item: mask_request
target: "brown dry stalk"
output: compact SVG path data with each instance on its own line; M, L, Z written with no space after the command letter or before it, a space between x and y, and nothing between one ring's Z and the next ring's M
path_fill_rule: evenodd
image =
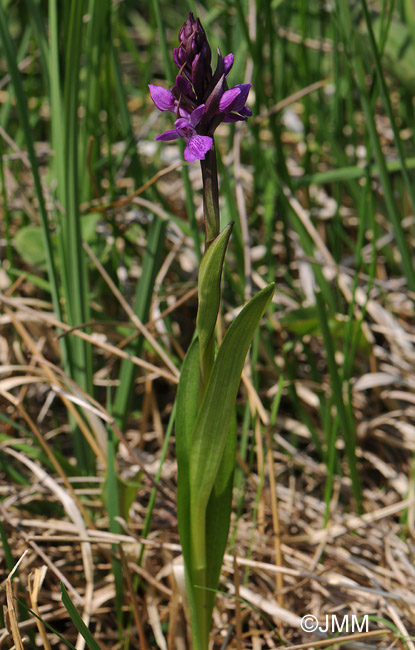
M387 629L382 629L380 630L371 631L364 633L359 633L317 641L313 641L302 644L287 646L281 646L275 647L275 650L306 650L316 648L323 648L329 646L335 646L342 645L356 641L363 641L380 636L391 635L391 630Z
M162 377L174 384L178 384L178 378L170 373L154 365L139 358L134 355L130 355L113 345L103 341L95 335L90 335L72 328L68 325L55 318L53 314L37 311L25 305L23 301L15 298L7 298L4 294L0 294L0 301L24 312L39 320L43 321L49 325L56 328L61 329L66 333L70 333L109 353L130 361L134 364L152 372L158 377Z
M39 594L47 569L48 568L44 565L41 569L35 568L34 572L29 574L28 579L28 587L31 605L32 609L36 615L36 624L43 643L44 649L47 650L52 650L46 633L45 627L41 619L38 606L38 600Z
M6 580L6 593L8 625L11 632L16 650L24 650L23 642L19 630L18 622L15 605L15 601L12 589L12 578L21 563L27 552L26 550L24 552L9 574Z
M180 373L168 356L144 324L140 320L134 312L112 280L92 250L86 242L82 243L88 255L95 265L101 275L128 316L131 321L137 328L142 335L146 338L148 342L154 350L164 362L171 372L178 378Z

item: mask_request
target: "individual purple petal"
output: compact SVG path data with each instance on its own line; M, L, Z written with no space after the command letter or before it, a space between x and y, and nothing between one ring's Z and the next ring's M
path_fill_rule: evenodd
M213 139L208 136L202 136L195 133L195 134L191 136L187 142L187 145L184 152L184 157L186 161L203 160L207 152L212 148L213 144Z
M233 65L234 61L234 56L231 52L230 54L226 55L223 60L225 77L227 77Z
M241 115L236 113L226 113L224 116L222 121L225 123L233 123L241 121L247 121L247 117Z
M226 112L223 118L223 122L231 122L246 121L248 117L252 116L252 110L245 106L237 113L235 112Z
M249 108L245 106L238 112L243 116L250 117L252 116L252 110Z
M193 128L197 126L201 120L205 111L205 104L202 104L195 109L190 116L190 123Z
M186 119L190 120L190 116L191 114L186 110L182 107L180 105L179 109L179 113L180 117L186 118Z
M194 57L191 67L191 77L192 81L196 94L196 95L200 97L205 85L206 78L206 67L200 53Z
M225 78L223 74L218 80L216 84L209 94L209 95L206 101L206 109L205 114L208 119L212 119L219 111L219 103L221 98L223 94L223 85Z
M241 92L232 108L232 110L236 112L240 112L244 107L252 84L239 84L233 88L238 88Z
M148 85L151 97L157 109L161 111L168 110L175 113L176 101L174 97L171 92L161 87L151 84Z
M237 87L232 88L232 89L225 91L220 100L219 104L219 108L220 112L225 112L233 110L232 106L235 101L241 93L241 90Z
M240 112L244 109L247 98L251 85L252 84L241 84L232 88L224 93L221 99L220 104L220 110L227 113L232 111L233 112Z
M174 140L179 138L181 136L180 135L175 128L174 130L169 130L155 137L156 142L157 141L169 141Z
M196 95L200 101L202 99L205 91L212 77L211 63L211 54L210 47L205 43L202 48L201 52L194 57L191 68L191 79Z
M192 101L196 101L196 97L191 84L189 80L185 77L177 74L176 79L176 86L180 93L188 98Z

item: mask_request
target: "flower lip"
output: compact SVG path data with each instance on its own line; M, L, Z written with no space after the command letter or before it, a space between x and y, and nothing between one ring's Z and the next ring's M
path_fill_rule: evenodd
M185 138L186 142L186 146L184 152L184 157L186 161L203 160L206 154L213 146L213 138L206 135L200 135L195 128L202 118L205 110L205 105L202 105L193 111L189 118L185 117L178 118L175 122L175 128L159 135L154 139L157 141L169 141L177 139L181 137Z
M191 136L187 142L187 145L184 152L184 156L185 160L189 161L200 160L204 160L207 152L212 148L213 144L213 139L209 136L202 136L196 133L192 136Z

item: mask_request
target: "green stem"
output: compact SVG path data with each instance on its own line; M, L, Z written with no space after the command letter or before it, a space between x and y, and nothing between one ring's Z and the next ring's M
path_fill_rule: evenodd
M218 181L217 168L216 153L214 145L207 153L204 160L201 160L201 165L203 184L203 203L204 215L205 237L205 253L212 242L219 234L220 222L219 204Z
M211 614L208 610L207 604L206 575L206 510L199 507L196 509L191 506L191 519L192 569L191 573L192 587L195 606L195 614L196 618L193 627L193 640L194 650L207 650L209 642L210 619Z

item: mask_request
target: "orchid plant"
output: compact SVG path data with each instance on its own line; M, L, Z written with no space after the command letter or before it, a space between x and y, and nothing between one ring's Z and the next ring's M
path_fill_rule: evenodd
M235 405L245 359L255 331L273 295L275 284L270 284L251 299L229 327L219 348L216 342L215 329L220 306L222 268L233 225L229 223L220 233L219 197L214 134L219 123L245 121L252 114L246 103L251 84L240 84L228 89L227 79L235 60L232 54L223 57L219 49L215 73L211 67L211 49L200 21L190 13L179 33L179 46L174 49L173 59L178 68L175 85L169 90L153 85L149 86L151 97L158 110L172 112L176 117L173 128L156 137L159 142L185 138L184 158L188 161L201 160L203 191L205 249L198 273L198 307L195 336L184 360L178 388L175 431L178 468L178 525L184 560L186 585L194 650L207 650L211 620L230 524L233 480L237 435Z

